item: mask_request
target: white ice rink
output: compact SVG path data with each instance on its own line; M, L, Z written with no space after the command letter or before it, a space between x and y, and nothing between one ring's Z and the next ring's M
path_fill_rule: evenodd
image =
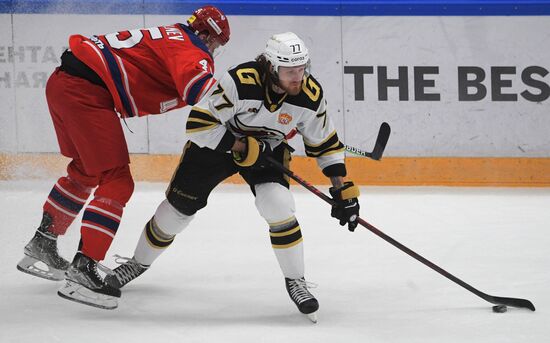
M32 277L16 270L16 265L41 218L41 207L52 185L52 181L0 181L0 218L2 242L0 250L0 342L66 342L70 343L125 342L169 343L213 342L346 342L426 342L541 343L550 340L550 189L442 188L362 188L361 216L381 230L478 289L492 295L530 299L537 308L536 312L511 308L504 314L492 313L490 304L433 271L361 227L351 234L330 217L329 207L314 195L293 185L305 246L307 279L319 285L312 291L320 301L319 322L314 325L298 312L285 291L283 279L269 241L266 225L255 210L252 196L246 186L222 185L212 194L209 204L144 275L123 289L118 309L110 311L97 309L65 300L55 295L61 284ZM113 254L131 256L141 230L163 197L165 184L138 183L105 264L114 267ZM78 244L79 228L74 223L66 236L60 239L60 252L71 259Z

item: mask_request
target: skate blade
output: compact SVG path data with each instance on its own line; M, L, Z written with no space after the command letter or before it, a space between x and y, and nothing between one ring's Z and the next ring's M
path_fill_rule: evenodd
M75 282L67 280L65 286L58 290L58 295L63 298L86 305L103 309L116 309L118 306L118 302L116 297L111 296L94 292L91 290Z
M61 281L65 279L65 270L61 270L53 268L47 265L41 261L31 256L25 255L21 261L17 265L17 269L22 272L45 279L53 281ZM36 264L44 265L47 268L42 268Z
M312 312L314 313L307 314L308 319L314 323L316 324L317 322L317 312Z

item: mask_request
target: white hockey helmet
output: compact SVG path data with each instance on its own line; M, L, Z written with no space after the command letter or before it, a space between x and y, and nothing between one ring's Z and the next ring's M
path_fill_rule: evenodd
M309 75L309 71L310 61L308 49L305 44L297 35L292 32L287 32L273 35L267 42L264 54L266 58L272 65L275 76L278 76L279 67L294 67L304 65L306 66L305 76Z

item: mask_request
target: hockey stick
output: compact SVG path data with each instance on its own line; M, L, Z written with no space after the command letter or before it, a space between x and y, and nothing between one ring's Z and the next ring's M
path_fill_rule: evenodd
M380 160L382 156L390 135L391 129L388 123L383 122L379 130L379 131L374 148L372 152L367 152L352 146L344 145L346 151L359 156L366 157L370 158L374 160ZM292 139L296 135L298 131L294 128L285 138L288 140ZM295 151L291 147L291 152Z
M388 123L383 122L380 128L373 151L369 152L363 151L357 148L345 144L345 150L356 155L370 158L374 160L380 160L382 156L390 135L391 129Z
M503 305L520 308L526 308L535 311L535 308L531 301L524 299L493 296L480 291L433 263L407 247L392 238L361 218L358 218L359 224L399 249L442 275L488 302L497 305ZM306 181L284 166L272 157L266 157L273 166L319 197L332 206L335 204L334 200Z

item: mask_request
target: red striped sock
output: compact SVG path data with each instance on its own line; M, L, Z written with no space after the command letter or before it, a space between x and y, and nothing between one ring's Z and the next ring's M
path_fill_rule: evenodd
M44 211L50 214L52 218L52 225L49 227L49 231L56 235L61 235L65 234L68 228L83 207L91 192L91 189L77 183L67 177L61 177L53 187L43 207Z
M119 226L123 211L123 207L116 202L109 199L95 197L86 208L83 215L81 231L81 242L80 251L85 255L99 262L104 259Z

